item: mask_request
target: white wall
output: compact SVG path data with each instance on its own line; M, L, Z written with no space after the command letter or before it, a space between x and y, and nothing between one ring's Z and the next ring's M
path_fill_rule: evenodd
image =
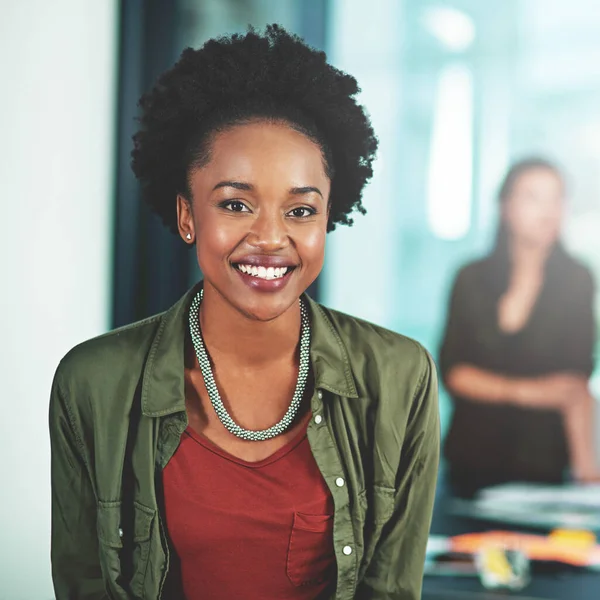
M367 209L367 215L355 214L353 227L339 226L328 238L323 283L323 302L331 307L388 327L393 326L398 304L395 279L400 249L395 239L397 233L396 216L398 206L396 173L399 129L398 121L401 110L400 84L403 43L401 28L403 3L396 0L379 0L375 2L360 0L334 0L332 4L327 55L333 64L356 78L362 91L358 98L366 108L379 141L378 155L374 165L374 175L363 196L364 205Z
M49 444L47 429L48 396L53 372L64 353L76 343L106 330L109 324L112 217L112 171L118 13L116 0L89 1L73 0L0 0L0 72L3 76L0 97L0 183L1 214L0 337L1 349L0 436L0 600L46 600L53 598L49 556L50 511Z

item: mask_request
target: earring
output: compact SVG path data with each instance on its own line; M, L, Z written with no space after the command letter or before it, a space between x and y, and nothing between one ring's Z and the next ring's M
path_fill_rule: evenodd
M189 233L187 233L186 238L187 240L191 240L192 238L191 234Z

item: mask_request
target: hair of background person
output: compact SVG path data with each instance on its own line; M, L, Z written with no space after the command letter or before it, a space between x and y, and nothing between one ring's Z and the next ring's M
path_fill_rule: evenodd
M309 47L298 37L275 25L268 25L263 35L251 29L244 35L236 34L209 40L199 49L187 48L173 67L162 75L154 87L140 99L140 130L133 136L132 168L141 184L143 198L173 232L177 232L176 199L179 193L190 202L189 174L192 169L206 165L210 160L210 147L216 134L237 125L261 121L286 124L302 133L321 147L326 172L331 181L327 230L333 230L336 224L352 225L353 220L349 215L354 211L364 214L362 190L373 174L372 166L378 143L365 110L357 102L355 96L360 91L355 78L327 64L325 53Z

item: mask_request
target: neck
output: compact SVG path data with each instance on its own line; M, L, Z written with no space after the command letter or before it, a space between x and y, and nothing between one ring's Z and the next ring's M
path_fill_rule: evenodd
M513 269L534 269L536 270L543 269L550 253L551 254L552 246L544 246L514 241L510 247L510 254L512 261Z
M279 316L269 321L260 321L242 313L228 302L215 288L205 281L203 299L200 309L200 323L204 342L213 354L216 352L227 356L240 366L259 365L284 360L289 361L290 357L295 357L300 335L301 318L299 302L294 303L289 309Z

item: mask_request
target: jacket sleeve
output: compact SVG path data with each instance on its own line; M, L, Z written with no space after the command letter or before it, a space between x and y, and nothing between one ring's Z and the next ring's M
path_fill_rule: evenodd
M96 506L95 497L83 456L81 438L77 431L74 415L61 385L59 368L53 382L50 402L49 421L51 448L51 482L52 492L51 547L52 574L56 600L103 600L109 598L105 590L100 566L96 522Z
M475 341L474 329L477 312L473 310L473 286L472 279L469 269L463 268L458 274L453 282L439 357L439 362L442 379L445 381L449 372L455 365L464 363L471 364L476 363L478 345Z
M594 369L594 350L596 343L596 325L594 312L595 290L595 284L591 274L587 269L582 269L581 273L571 286L571 303L569 319L565 321L565 334L560 349L562 353L562 364L564 370L590 377Z
M440 446L440 430L436 371L431 357L423 350L423 355L420 381L416 388L403 446L397 478L393 513L383 529L373 557L357 591L356 598L362 600L420 600L426 549L431 522L438 470Z

